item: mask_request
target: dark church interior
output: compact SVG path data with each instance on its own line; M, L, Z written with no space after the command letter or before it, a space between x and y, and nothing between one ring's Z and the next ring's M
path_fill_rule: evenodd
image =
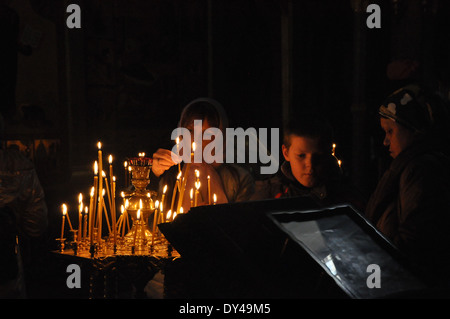
M0 111L3 119L1 151L16 149L32 163L45 195L47 227L38 237L18 234L27 299L242 299L249 300L450 298L450 282L444 273L438 281L445 284L430 287L414 269L393 240L365 217L365 207L319 205L308 197L276 198L193 206L186 212L156 226L167 247L167 259L152 255L153 246L145 253L115 253L106 257L89 250L83 255L68 227L79 227L78 194L83 193L86 209L94 179L93 164L98 158L100 140L104 171L109 175L102 187L113 187L108 168L114 168L117 207L114 214L120 214L121 192L133 191L125 161L147 158L154 164L160 160L153 156L159 148L172 149L175 141L171 136L186 105L197 98L213 99L223 105L231 128L280 128L281 135L287 123L308 114L319 114L332 128L333 156L339 159L339 169L345 182L352 185L367 203L393 161L385 144L385 132L380 125L379 107L393 91L414 83L441 97L446 104L450 96L450 2L443 0L153 0L81 0L77 1L43 0L1 0L0 7L2 43L1 58ZM321 234L328 256L338 256L332 269L305 234L315 220L318 228L325 227ZM366 263L381 265L381 288L370 288ZM436 256L440 247L422 255L437 269L450 262L445 253ZM257 183L266 180L260 169L263 163L240 162ZM69 287L69 264L81 266L81 286ZM441 198L450 193L449 175L443 171L439 181ZM1 155L0 190L8 180L6 157ZM149 182L154 192L153 202L162 196L160 185L152 174ZM440 228L427 218L427 235L440 233ZM62 226L61 207L64 202L69 208L68 215ZM104 224L103 235L111 240L110 219ZM437 213L432 216L444 227L448 220ZM284 160L280 135L278 154L280 166ZM397 210L405 209L411 202L399 200ZM392 223L401 224L407 217L400 214ZM154 206L148 224L157 220ZM60 239L61 225L66 239L64 248ZM411 234L400 225L402 238ZM419 243L415 246L427 251L427 243ZM0 194L2 207L9 196ZM107 165L110 153L113 157L113 165ZM441 132L442 139L448 142L450 137ZM442 238L439 244L449 250Z

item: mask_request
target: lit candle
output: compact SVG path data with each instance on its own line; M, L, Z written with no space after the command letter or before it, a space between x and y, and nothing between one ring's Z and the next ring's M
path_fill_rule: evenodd
M210 177L208 174L207 179L207 192L208 200L208 204L211 205L211 188L210 181Z
M172 212L170 209L167 213L166 217L166 221L169 221L171 217L172 213Z
M157 218L158 212L159 202L160 201L156 200L155 205L154 217L153 221L152 230L152 243L153 245L153 240L155 236L156 228Z
M128 218L126 214L126 212L124 206L125 205L121 205L122 221L121 220L122 232L122 239L124 236L125 229L125 225L126 221L125 218Z
M113 231L114 241L114 245L116 245L117 228L116 217L116 211L115 198L116 180L115 176L113 176L112 179L113 180L112 185L112 191L111 189L112 197L112 217Z
M124 161L124 170L125 174L124 178L125 176L124 182L126 188L128 185L128 168L127 170L128 162L126 161Z
M179 137L177 137L176 140L176 146L177 154L178 158L180 156L179 153ZM181 164L179 161L178 166L178 171L181 172Z
M90 200L89 213L90 211L89 218L89 229L90 243L92 246L93 240L93 230L94 216L93 218L94 212L93 208L94 202L95 185L91 188L90 195ZM95 181L94 184L96 184Z
M180 186L180 182L181 174L183 173L179 172L177 176L177 179L174 186L173 193L171 201L171 205L170 210L173 210L173 208L177 192L178 189L179 191ZM181 193L180 194L181 196Z
M216 194L213 194L213 205L216 205L217 199L217 198Z
M110 192L109 184L108 183L108 179L104 171L102 171L102 176L105 182L106 189L106 193L108 198L109 207L111 208L112 206ZM104 188L103 190L105 190Z
M335 152L336 144L333 143L332 146L332 156L335 156Z
M341 162L341 160L338 160L338 164L341 169L342 160Z
M80 193L78 198L79 204L79 213L78 236L78 241L81 241L82 231L82 221L83 215L82 217L83 209L83 204L82 200L83 198L82 193Z
M102 231L102 220L103 198L103 180L102 175L103 171L102 162L102 153L101 146L102 146L101 142L97 142L98 150L98 171L100 175L99 181L98 192L99 196L98 197L98 240L99 245L101 243Z
M102 203L102 207L105 214L105 219L107 223L108 228L108 232L110 236L112 231L111 229L111 226L109 220L105 202L103 198ZM102 198L103 196L104 198L105 193L105 189L103 189Z
M62 205L62 209L64 213L64 215L66 215L68 211L67 206L68 205L64 204ZM71 216L67 215L67 220L69 224L70 230L73 231L73 228L70 221L70 217Z
M192 143L191 161L185 164L185 172L183 178L182 185L180 190L180 194L177 206L177 210L178 212L183 202L184 195L185 191L185 188L189 174L190 166L193 159L196 146L195 142Z
M196 207L198 204L198 199L200 184L201 184L200 181L196 181L195 184L195 195L194 206Z
M62 241L64 237L64 229L65 221L66 209L63 208L62 215L62 220L61 235L61 239L60 237L61 241Z
M137 223L136 225L134 234L133 245L133 249L136 245L137 229ZM138 209L137 214L137 221L141 220L140 219L140 209ZM134 251L133 252L134 254Z
M165 196L167 189L168 186L166 184L163 189L163 193L162 196L161 201L163 204L165 200Z
M194 207L193 198L193 188L191 188L190 193L190 201L191 207Z

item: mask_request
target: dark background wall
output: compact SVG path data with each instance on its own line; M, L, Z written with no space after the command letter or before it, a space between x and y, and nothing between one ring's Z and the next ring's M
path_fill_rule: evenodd
M157 148L170 146L170 133L177 123L181 108L193 99L202 96L213 97L223 104L229 114L231 127L281 127L286 119L313 110L324 114L334 126L338 157L342 159L345 173L364 193L370 193L388 160L381 147L382 137L377 121L376 110L383 97L406 80L391 61L416 60L420 68L407 78L420 80L447 95L449 86L449 5L447 1L429 1L265 0L134 0L86 1L3 0L2 15L16 18L18 48L12 46L5 40L3 52L13 52L2 57L3 65L14 65L17 57L17 72L11 69L4 79L15 84L15 101L4 106L15 113L8 119L7 139L19 141L22 148L36 162L39 174L48 196L50 214L57 215L57 208L65 197L76 201L79 189L86 190L91 183L92 164L96 157L96 142L102 140L105 154L113 154L120 184L123 159L143 151L151 155ZM367 29L365 7L369 2L381 5L381 29ZM67 29L66 23L68 3L79 3L83 20L81 29ZM2 28L3 39L10 39L14 29Z

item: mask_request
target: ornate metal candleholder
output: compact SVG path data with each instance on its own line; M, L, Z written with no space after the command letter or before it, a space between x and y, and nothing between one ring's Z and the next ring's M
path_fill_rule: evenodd
M125 236L125 240L128 246L132 246L132 250L144 250L151 241L152 237L152 233L149 227L149 217L155 212L155 205L150 191L146 189L150 182L149 176L152 165L152 158L139 157L137 158L130 159L130 164L132 176L131 180L134 190L128 192L124 192L126 204L125 207L126 212L131 218L133 223L131 229Z

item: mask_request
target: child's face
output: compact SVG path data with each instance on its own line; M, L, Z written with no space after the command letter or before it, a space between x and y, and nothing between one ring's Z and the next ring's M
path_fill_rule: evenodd
M318 183L316 162L315 160L322 152L319 147L318 139L291 135L290 140L291 144L288 149L285 145L282 145L282 149L283 155L286 161L290 162L291 169L293 175L299 183L306 187L314 187Z
M414 137L414 133L406 128L389 119L381 118L380 122L381 126L385 133L385 137L383 143L384 146L389 147L389 152L391 156L395 159L403 150L413 143Z

